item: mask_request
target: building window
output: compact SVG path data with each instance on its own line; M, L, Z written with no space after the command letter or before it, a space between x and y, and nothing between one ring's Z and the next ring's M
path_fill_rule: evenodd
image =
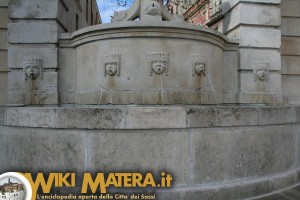
M86 20L88 24L88 10L89 4L89 0L86 0Z
M75 29L78 30L79 28L79 17L77 13L76 16L76 23L75 27L76 25Z
M91 10L90 8L91 15L91 18L90 25L94 24L93 23L93 2L91 1L90 0L91 4L90 2L91 6Z

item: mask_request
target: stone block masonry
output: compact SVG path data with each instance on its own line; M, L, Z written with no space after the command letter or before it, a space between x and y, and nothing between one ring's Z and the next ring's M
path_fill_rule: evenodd
M300 9L299 11L300 1L290 0L288 1L282 1L281 6L281 13L282 19L281 32L282 34L281 39L282 45L281 49L282 61L282 72L281 70L282 78L282 88L284 99L284 103L289 104L300 104L300 88L295 86L300 84L300 73L299 69L300 57L300 51L299 47L300 43L300 33L299 29L300 19Z
M8 27L8 35L0 29L0 47L5 47L7 40L10 45L7 52L0 52L1 61L5 62L6 70L8 65L10 71L9 75L0 81L8 81L8 86L5 84L4 88L9 88L6 95L6 91L2 93L5 97L0 96L0 104L17 105L54 105L59 103L58 94L58 75L59 71L58 60L58 35L63 32L72 32L78 29L92 24L99 23L100 18L97 7L94 0L87 3L72 1L68 3L64 1L58 0L49 1L45 0L36 0L32 1L26 0L16 0L14 1L7 1L1 2L0 9L1 19L0 26ZM5 3L6 9L1 8ZM0 64L0 69L4 68ZM4 103L2 99L6 99Z
M171 189L160 190L154 187L158 200L181 199L198 200L199 198L220 200L243 199L267 194L299 183L300 145L299 134L300 110L298 106L258 107L227 106L221 107L211 106L101 106L99 107L14 107L0 109L0 145L3 149L0 159L4 159L11 154L10 162L0 162L0 173L13 170L33 173L38 172L48 173L53 172L75 172L79 176L84 172L106 172L131 171L159 173L163 171L170 173L174 178ZM126 192L133 192L127 188Z
M283 99L282 94L282 84L280 70L281 72L281 58L280 54L281 40L281 31L277 29L281 26L280 7L281 0L272 1L252 0L226 0L222 2L222 9L225 17L223 27L224 33L230 38L239 43L238 72L239 79L238 88L238 98L237 102L242 103L270 103L275 104L282 103Z
M8 0L4 0L0 2L0 52L0 106L2 106L6 105L7 91L7 73L9 72L8 63L8 58L7 60L8 54L8 50L7 33L7 29L9 20L8 13Z

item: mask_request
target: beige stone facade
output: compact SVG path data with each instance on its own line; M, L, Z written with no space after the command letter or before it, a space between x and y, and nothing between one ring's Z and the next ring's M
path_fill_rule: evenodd
M16 1L2 0L0 3L0 88L0 107L11 103L6 101L12 99L16 96L22 96L22 98L26 99L26 95L22 94L17 90L13 90L8 96L8 72L18 72L23 67L24 59L23 53L28 52L33 54L40 58L45 56L44 64L49 73L45 74L51 74L52 78L50 82L55 80L57 65L57 50L56 46L58 33L72 32L85 27L101 23L101 20L96 0L77 0L73 1L69 0L39 1L30 1L30 6L25 9L23 5L28 4L28 0ZM7 30L9 25L13 33L9 34ZM8 57L8 46L10 46L10 52L12 56ZM49 91L57 96L55 91ZM56 102L53 98L50 102ZM15 36L20 38L24 39L16 39ZM22 88L18 84L17 88ZM11 9L9 11L8 7L9 5ZM49 84L53 85L54 83Z
M272 103L279 104L283 102L282 92L281 65L281 57L280 53L281 41L281 33L279 29L281 24L280 7L280 0L224 0L221 7L224 16L224 20L220 25L219 29L232 41L236 41L239 45L237 57L237 66L231 65L228 67L237 72L237 76L232 77L231 73L226 76L232 83L232 78L237 82L236 88L225 86L225 92L228 97L226 101L230 99L233 95L237 95L237 103L251 103L259 104Z
M282 61L281 63L282 67L281 71L282 79L282 88L284 99L284 103L291 104L300 104L300 51L299 47L300 43L300 8L300 1L294 0L283 0L281 3L281 14L282 18L281 29L281 36L282 34L281 43L282 41L281 50Z
M9 19L8 16L8 0L4 0L0 2L0 51L0 105L6 105L7 84L7 74L9 70L7 63L8 59L8 51L7 32L7 27Z

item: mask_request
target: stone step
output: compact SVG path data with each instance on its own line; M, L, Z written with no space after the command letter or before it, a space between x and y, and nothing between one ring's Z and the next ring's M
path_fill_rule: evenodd
M265 197L259 198L254 199L257 200L300 200L300 185L297 186L291 189L285 190L279 193Z

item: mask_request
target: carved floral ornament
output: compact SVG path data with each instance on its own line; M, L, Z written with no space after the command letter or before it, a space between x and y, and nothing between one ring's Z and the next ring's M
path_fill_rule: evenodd
M112 54L104 57L104 76L108 76L106 75L112 76L116 76L114 75L120 76L121 64L121 55L119 54Z
M148 64L149 75L152 76L153 72L156 74L162 74L164 73L167 77L169 69L168 67L169 63L169 54L164 52L158 52L156 53L149 53L147 54Z
M260 61L262 62L256 62L255 64L255 68L253 69L253 73L255 82L260 81L269 81L270 73L269 69L270 67L269 63L265 61Z
M38 78L38 76L41 80L43 77L43 60L40 58L26 58L24 61L23 71L24 73L24 78L25 82L29 77L29 79L34 80Z
M192 74L193 76L197 75L199 76L204 75L205 77L206 73L206 70L207 60L204 56L200 55L194 55L196 54L192 55Z

